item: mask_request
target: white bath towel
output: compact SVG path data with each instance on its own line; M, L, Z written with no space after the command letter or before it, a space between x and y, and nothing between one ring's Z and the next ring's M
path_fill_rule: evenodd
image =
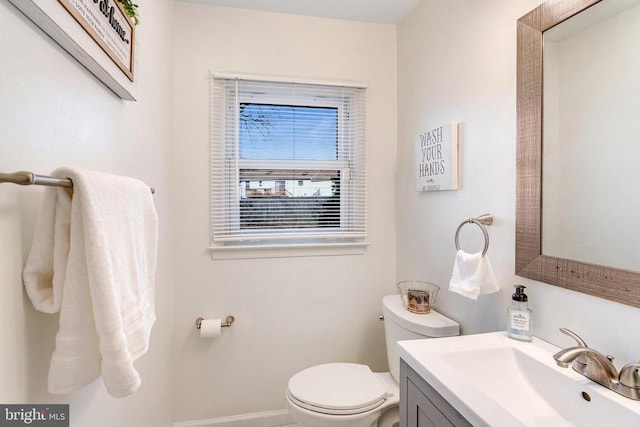
M457 293L471 299L476 300L480 294L489 294L498 291L499 287L487 254L483 256L481 252L470 254L458 249L456 255L449 287L449 290Z
M157 218L150 189L144 182L130 178L71 168L59 168L51 174L61 178L70 178L73 183L73 195L65 188L47 188L36 228L32 248L23 273L27 293L36 309L48 313L59 313L59 328L50 365L48 388L51 393L70 393L83 387L102 375L107 390L113 397L124 397L138 390L141 380L132 363L148 350L150 331L155 319L154 295L157 242Z

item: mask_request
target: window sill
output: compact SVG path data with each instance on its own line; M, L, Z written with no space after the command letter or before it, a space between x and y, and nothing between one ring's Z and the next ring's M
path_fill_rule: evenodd
M212 260L254 259L265 258L285 258L319 256L334 256L357 255L364 255L369 244L368 242L351 242L349 243L321 243L287 244L253 245L239 246L210 246L209 250Z

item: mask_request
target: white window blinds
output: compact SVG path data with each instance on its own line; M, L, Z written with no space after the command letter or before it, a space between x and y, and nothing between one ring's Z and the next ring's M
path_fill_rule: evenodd
M366 89L355 87L279 82L213 76L211 100L211 203L213 244L219 246L245 244L255 242L293 240L322 241L338 239L356 242L366 236L365 112L366 106Z

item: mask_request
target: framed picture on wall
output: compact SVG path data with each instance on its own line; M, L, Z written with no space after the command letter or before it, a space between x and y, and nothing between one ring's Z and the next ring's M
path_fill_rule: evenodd
M423 191L428 192L435 191L458 190L458 123L451 123L427 129L418 135L415 147L415 159L416 191Z
M97 2L93 0L58 0L91 37L128 78L133 81L135 25L129 20L120 3L116 0L101 0Z
M135 27L117 0L8 0L112 91L124 100L136 100L135 91L136 85L134 72L135 58Z

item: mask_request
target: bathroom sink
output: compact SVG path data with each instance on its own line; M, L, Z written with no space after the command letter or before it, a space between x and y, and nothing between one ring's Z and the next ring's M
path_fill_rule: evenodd
M561 349L536 338L531 343L512 340L503 332L427 340L403 341L398 343L401 357L474 426L581 426L630 426L640 425L640 402L625 398L589 380L571 369L557 367L552 355Z

